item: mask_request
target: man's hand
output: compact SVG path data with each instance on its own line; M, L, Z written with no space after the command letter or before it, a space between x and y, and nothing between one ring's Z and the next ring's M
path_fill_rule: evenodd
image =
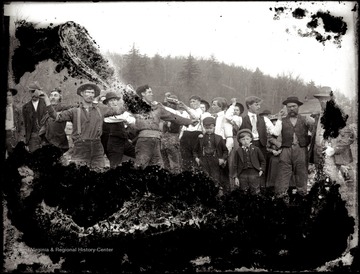
M225 164L225 160L223 159L219 159L219 165L221 166Z
M192 119L191 125L196 126L199 122L200 121L196 119Z
M261 169L259 172L259 177L261 177L263 173L263 171Z
M236 177L234 180L234 182L235 186L239 186L240 184L239 183L239 179Z
M325 154L330 157L334 155L335 154L335 150L330 146L327 146L325 150Z
M45 102L46 106L49 106L51 104L50 101L50 100L47 94L43 91L39 91L39 97L43 99Z
M195 160L198 165L199 167L200 165L200 160L197 156L195 159Z

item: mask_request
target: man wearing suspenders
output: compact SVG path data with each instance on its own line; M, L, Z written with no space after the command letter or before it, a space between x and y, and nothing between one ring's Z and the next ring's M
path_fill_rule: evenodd
M68 109L57 114L53 108L50 108L49 113L57 122L70 121L73 123L73 138L74 144L72 157L71 161L79 165L86 165L93 169L105 167L104 150L100 139L102 132L104 117L121 114L123 112L116 109L110 108L105 105L101 107L93 103L95 97L99 96L100 92L100 88L96 85L92 83L82 84L77 90L77 94L83 99L79 107ZM50 105L49 98L45 94L44 98L47 105Z

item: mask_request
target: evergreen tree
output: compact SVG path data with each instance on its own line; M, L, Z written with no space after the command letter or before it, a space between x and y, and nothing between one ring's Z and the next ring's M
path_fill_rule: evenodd
M196 62L195 58L194 58L190 53L184 64L183 69L179 74L179 79L184 89L189 92L191 91L198 90L199 86L198 81L201 71L199 67Z
M127 55L125 55L125 60L126 64L123 70L122 76L124 79L126 83L130 84L134 87L136 87L142 84L143 80L143 70L142 57L139 52L139 50L135 48L135 43Z

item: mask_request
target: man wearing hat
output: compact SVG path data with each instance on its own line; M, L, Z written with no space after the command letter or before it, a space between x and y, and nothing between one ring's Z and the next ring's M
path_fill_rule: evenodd
M41 147L41 139L39 135L40 130L41 126L41 121L45 115L48 109L45 103L43 98L44 94L43 90L37 82L32 82L28 88L31 94L31 100L23 105L22 110L23 117L25 129L25 144L30 152L34 152L36 150Z
M282 196L286 195L290 184L291 176L294 175L297 192L301 195L307 195L308 165L308 147L310 140L308 133L310 128L315 122L314 118L308 116L304 117L298 114L299 108L303 103L299 101L298 97L294 96L289 96L283 103L287 109L287 116L282 119L281 135L282 143L282 150L279 161L279 171L275 186L275 194L278 196Z
M105 167L104 150L100 139L102 132L104 117L121 114L123 110L119 108L110 108L104 105L93 103L94 99L100 95L100 89L96 84L88 83L80 86L77 90L77 94L81 97L82 101L78 107L76 107L56 113L55 109L51 106L48 113L58 122L69 121L73 123L73 142L74 144L72 157L71 161L80 165L86 165L93 169ZM50 105L50 100L46 95L44 98L47 105Z
M23 127L23 118L21 114L21 110L16 106L14 104L14 97L19 92L15 89L9 88L7 92L7 96L6 117L5 123L6 139L6 151L7 155L11 154L14 148L18 142L23 140L23 134L24 136Z
M179 138L180 138L180 150L182 161L182 169L188 171L193 169L195 165L194 158L194 154L193 154L195 142L199 134L203 133L203 127L202 122L205 117L210 115L205 113L204 116L200 107L201 98L197 95L192 95L189 99L189 106L186 106L183 102L179 102L178 107L186 110L186 112L190 115L186 118L190 118L197 120L199 123L182 127Z
M103 128L107 128L109 136L108 135L106 146L105 153L109 160L110 164L110 168L115 168L122 163L123 157L125 155L135 159L135 147L129 140L128 132L127 127L135 124L135 118L128 112L126 111L120 115L105 117L104 120ZM103 103L111 108L116 108L122 101L120 97L114 92L108 92L105 96Z
M252 145L253 135L251 129L242 129L238 132L237 136L240 146L237 150L235 155L234 164L234 170L236 171L234 181L236 186L240 187L241 190L245 192L250 191L251 194L255 195L260 193L260 185L261 179L264 175L265 163L265 157L257 146Z
M252 144L259 147L265 158L267 150L266 151L268 133L277 136L280 134L281 128L281 120L278 120L274 125L268 117L262 116L259 115L259 111L261 107L262 99L258 97L254 96L250 96L245 99L245 103L248 111L247 114L243 117L243 121L240 129L244 129L246 128L251 130L253 137ZM261 188L265 189L266 185L265 176L261 178Z
M161 138L162 134L160 126L161 120L166 121L174 122L181 125L188 125L194 122L190 119L185 118L173 113L168 110L161 104L153 100L153 91L149 85L144 85L137 88L136 92L147 105L151 107L150 111L142 114L135 114L136 121L135 126L138 131L138 135L135 147L135 152L136 156L135 163L138 167L144 168L149 165L157 165L163 167L163 160L161 154Z
M219 184L223 191L229 187L223 184L227 184L221 178L221 169L224 168L228 155L228 150L226 147L224 139L219 135L215 134L215 126L216 120L212 117L206 117L203 121L203 125L206 133L199 135L195 144L194 152L195 160L198 166Z
M267 110L267 109L259 113L259 116L263 116L264 118L264 116L269 118L269 117L271 114L270 110Z
M65 131L66 121L62 122L57 122L52 118L50 116L47 112L42 119L40 124L42 127L40 130L39 134L42 140L42 144L51 144L61 149L64 154L69 148L69 144ZM64 110L69 109L73 106L66 106L62 104L62 90L59 88L55 88L50 92L49 96L50 102L56 112L60 112Z

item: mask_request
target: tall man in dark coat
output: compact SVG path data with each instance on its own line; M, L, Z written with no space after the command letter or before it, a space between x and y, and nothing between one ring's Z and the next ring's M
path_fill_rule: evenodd
M46 113L43 118L41 122L42 128L40 131L40 136L44 144L51 144L61 149L64 154L69 148L69 144L65 131L66 121L62 122L57 122ZM57 88L51 91L49 96L50 102L56 111L56 112L60 112L67 109L71 108L73 106L65 106L61 103L62 99L62 90Z
M41 147L41 139L39 133L41 126L41 121L47 111L47 107L42 97L44 93L38 83L34 81L28 88L31 93L31 100L23 105L22 110L23 117L24 121L25 131L25 144L30 152L34 152L36 150Z
M7 95L6 118L5 124L6 140L6 151L7 155L11 154L14 148L18 142L23 141L24 136L23 119L21 111L18 107L14 105L14 101L13 97L19 92L15 89L11 88L7 90Z

